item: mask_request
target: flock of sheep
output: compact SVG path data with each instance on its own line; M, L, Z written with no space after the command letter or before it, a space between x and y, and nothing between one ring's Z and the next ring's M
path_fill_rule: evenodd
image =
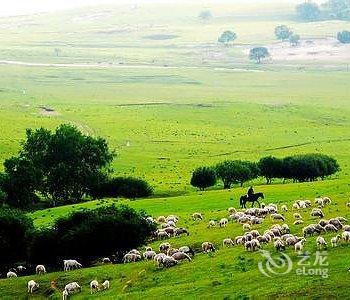
M277 251L283 251L288 247L293 247L297 254L301 252L308 237L317 235L316 242L317 249L325 249L328 245L322 234L331 233L335 234L330 241L332 247L336 247L341 242L350 244L350 225L346 225L347 219L340 216L324 220L325 215L322 209L331 203L331 199L327 197L316 198L313 206L311 200L296 200L291 207L293 211L294 225L301 225L305 223L298 210L309 211L312 218L319 218L318 222L304 226L302 230L302 236L291 234L289 226L285 222L284 212L288 211L288 205L277 206L271 203L267 205L263 204L258 208L249 208L238 211L231 206L228 210L228 216L221 218L218 222L210 219L206 228L221 227L226 227L230 221L241 225L244 233L234 238L226 237L222 242L222 247L228 247L240 244L247 251L257 251L270 242ZM158 268L163 267L167 268L172 267L185 260L191 262L195 254L195 250L187 245L174 249L169 242L161 242L158 253L150 247L146 247L143 253L136 249L131 250L123 256L123 263L130 263L142 260L153 260ZM180 218L174 215L156 217L148 217L146 221L155 223L160 226L154 233L153 238L160 240L184 234L189 235L189 231L185 228L176 226ZM62 293L63 299L67 299L70 295L81 291L81 286L76 282L71 282L66 285ZM262 233L253 228L254 225L262 224L268 217L276 223ZM64 271L81 268L83 266L76 260L63 260ZM201 244L201 250L205 253L216 251L214 243L206 241ZM16 269L12 269L7 273L7 277L17 277L17 273L23 272L25 267L19 265ZM91 280L90 285L91 294L100 290L100 285L97 280ZM28 293L33 293L40 285L31 279L28 283ZM37 265L35 271L38 276L46 273L45 265ZM196 222L204 220L202 213L194 212L191 218ZM109 289L110 282L106 279L101 285L103 290ZM112 261L106 256L101 262L108 263ZM345 205L350 209L350 202ZM54 281L51 286L56 288Z
M81 292L82 288L77 282L71 282L66 284L62 292L62 296L63 300L67 300L70 295ZM83 266L76 260L70 259L68 260L64 260L63 263L64 267L64 271L68 271L81 268ZM19 266L15 269L11 269L7 274L7 278L17 277L17 273L23 272L26 268L23 266ZM27 282L28 293L31 294L39 288L39 284L32 279ZM97 280L92 280L90 283L90 288L91 294L100 290L100 286ZM44 265L36 265L35 271L37 275L43 275L47 272ZM103 290L109 289L110 285L109 280L105 280L101 285ZM51 284L51 288L57 289L56 282L52 281Z

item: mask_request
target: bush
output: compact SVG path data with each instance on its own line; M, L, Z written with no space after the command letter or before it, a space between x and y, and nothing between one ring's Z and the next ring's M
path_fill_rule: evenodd
M194 170L192 176L190 183L191 185L200 189L200 190L204 190L204 189L215 185L216 183L216 175L215 170L209 167L201 167Z
M289 39L289 38L293 33L290 29L290 28L285 25L280 25L275 28L275 34L276 38L283 41Z
M318 20L321 14L320 8L319 7L316 3L309 1L306 2L298 5L297 4L296 11L299 18L305 21L314 21Z
M89 193L94 198L103 198L107 197L116 198L118 197L133 198L150 197L153 193L153 189L145 180L129 177L126 178L122 177L115 177L117 178L107 179L100 181L98 185L92 188Z
M249 57L250 59L255 61L260 64L262 60L269 57L271 55L266 47L256 47L251 49L250 48Z
M140 213L126 206L115 207L114 205L93 210L86 210L75 212L56 221L52 229L37 232L32 242L29 253L31 261L40 261L47 264L56 265L61 264L63 259L72 258L80 260L82 263L87 264L98 258L111 255L120 252L124 252L132 248L138 247L144 244L156 228L154 225L147 222L145 213Z
M350 43L350 31L341 31L343 32L338 32L337 37L338 41L345 44L346 43Z
M26 251L29 239L34 230L33 221L20 211L12 209L4 209L0 209L0 267L8 269L13 263L25 260L26 256Z

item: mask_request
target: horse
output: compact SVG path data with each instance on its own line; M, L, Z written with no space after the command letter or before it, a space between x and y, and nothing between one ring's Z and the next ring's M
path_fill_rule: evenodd
M251 196L245 195L241 196L240 198L240 202L241 208L246 208L246 202L252 202L251 208L252 207L253 207L255 202L257 202L260 208L261 206L258 200L260 198L264 199L264 194L260 192L259 193L255 193L250 195Z

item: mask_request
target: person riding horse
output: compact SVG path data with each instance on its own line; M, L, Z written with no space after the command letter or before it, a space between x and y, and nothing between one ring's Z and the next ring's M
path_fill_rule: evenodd
M247 192L248 199L249 197L250 199L253 194L254 196L254 190L252 186L250 186Z

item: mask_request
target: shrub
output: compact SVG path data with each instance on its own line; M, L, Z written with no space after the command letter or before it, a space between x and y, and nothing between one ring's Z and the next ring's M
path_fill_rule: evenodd
M79 260L85 264L89 264L94 260L98 258L129 250L144 244L156 228L155 225L148 223L145 218L147 216L142 212L137 212L133 209L126 206L111 206L103 207L93 210L86 210L75 212L67 216L57 220L53 228L38 232L33 240L29 251L31 260L36 261L40 258L40 261L50 264L55 265L62 263L62 259L70 258L74 258Z
M26 256L26 251L29 239L34 229L32 220L19 210L10 209L6 209L2 208L0 212L0 266L8 269L12 264L16 262L25 260Z
M204 189L215 185L216 183L216 175L215 170L209 167L202 167L195 169L192 174L192 177L190 183L191 185L200 189L200 190L204 190Z
M120 197L133 198L150 197L153 193L153 188L145 181L141 179L129 177L123 178L125 177L118 177L110 179L106 179L99 182L99 184L91 189L90 194L94 198L101 198L108 197L115 198Z
M314 21L318 20L321 14L320 8L319 7L316 3L309 1L305 2L296 6L296 11L299 18L305 21Z
M347 31L345 30L341 32L338 32L337 37L338 41L345 44L346 43L350 43L350 31Z
M280 25L275 28L275 34L276 38L283 41L289 39L289 38L293 33L290 29L290 28L285 25Z

